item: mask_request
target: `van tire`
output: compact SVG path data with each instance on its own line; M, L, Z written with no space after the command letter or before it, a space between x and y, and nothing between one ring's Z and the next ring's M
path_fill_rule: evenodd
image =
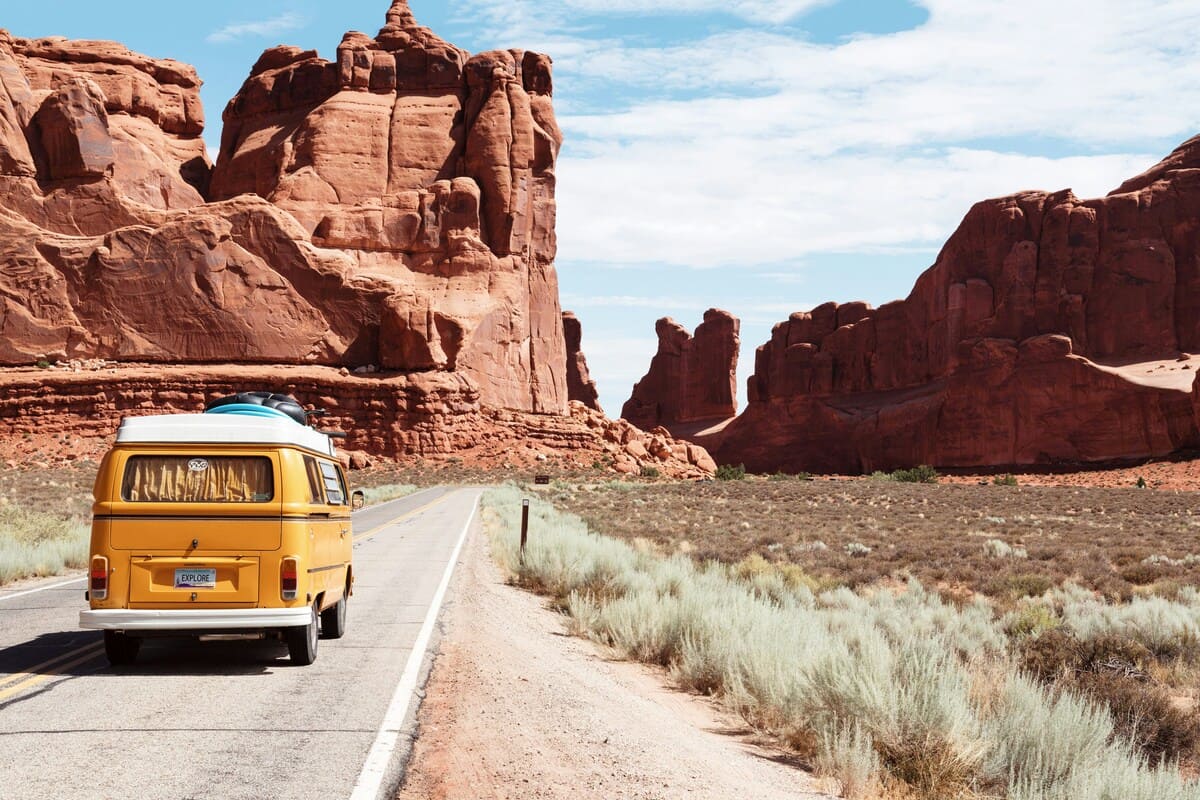
M141 640L116 631L106 630L104 634L104 641L106 656L112 666L125 666L134 663L141 647Z
M291 660L295 666L308 666L315 662L317 655L319 632L319 618L318 607L315 603L311 609L310 623L305 626L287 628L285 635Z
M321 613L321 628L322 638L329 639L341 639L346 633L347 599L344 593L336 604Z

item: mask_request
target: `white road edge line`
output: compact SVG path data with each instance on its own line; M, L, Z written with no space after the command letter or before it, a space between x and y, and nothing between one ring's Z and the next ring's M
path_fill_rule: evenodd
M453 552L407 662L403 673L352 793L351 800L377 800L416 690L420 672L448 588L462 549L479 507L479 498L477 494L470 514Z
M79 578L33 589L0 596L0 602L6 601L41 592L60 588L87 581L87 576Z

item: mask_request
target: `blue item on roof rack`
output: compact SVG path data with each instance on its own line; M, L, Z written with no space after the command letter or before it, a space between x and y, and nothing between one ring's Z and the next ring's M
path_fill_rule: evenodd
M235 415L274 419L284 419L295 422L292 416L281 410L260 405L244 404L230 404L209 409L204 414L225 415Z
M308 414L295 398L287 395L263 391L243 392L230 396L222 397L209 402L205 408L206 412L213 412L221 408L232 407L236 410L232 413L251 413L246 410L260 408L279 412L301 425L308 425ZM272 418L270 414L252 413L253 416Z

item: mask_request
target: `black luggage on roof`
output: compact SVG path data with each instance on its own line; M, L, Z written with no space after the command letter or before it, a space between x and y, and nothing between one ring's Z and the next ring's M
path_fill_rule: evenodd
M237 404L262 406L282 412L300 424L307 425L307 414L298 401L292 396L262 391L258 392L245 392L211 401L205 407L206 412L220 407Z

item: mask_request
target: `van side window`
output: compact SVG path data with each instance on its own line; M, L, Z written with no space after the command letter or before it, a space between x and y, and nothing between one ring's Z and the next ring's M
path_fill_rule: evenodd
M264 457L237 457L194 454L189 455L133 456L127 462L122 482L121 497L126 502L191 503L213 502L234 503L264 503L274 499L274 473L271 459Z
M310 456L305 456L305 464L309 487L309 502L312 504L324 504L324 500L321 489L323 481L322 475L316 460Z
M324 482L325 492L328 499L328 503L332 505L346 505L345 494L342 482L340 478L338 470L334 464L326 462L321 462L320 466Z

